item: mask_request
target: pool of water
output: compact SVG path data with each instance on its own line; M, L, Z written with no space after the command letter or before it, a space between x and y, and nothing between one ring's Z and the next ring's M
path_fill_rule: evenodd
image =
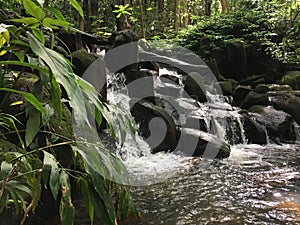
M141 220L130 224L158 225L156 224L173 225L236 224L257 224L261 225L290 224L300 224L300 145L269 145L265 146L255 145L237 145L232 147L232 154L227 160L207 162L189 159L189 167L186 162L180 171L171 177L160 183L137 187L129 187L137 208L141 215Z

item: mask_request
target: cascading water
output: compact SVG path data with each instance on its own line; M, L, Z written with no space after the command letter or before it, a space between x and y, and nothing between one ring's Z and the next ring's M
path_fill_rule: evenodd
M247 144L243 121L239 108L230 105L217 96L211 96L209 103L200 103L192 99L184 98L180 86L175 87L170 84L166 84L157 77L155 79L156 94L159 98L166 99L158 103L171 115L177 124L184 124L191 117L202 119L208 131L229 142L231 146L231 156L226 160L210 162L204 170L199 165L199 160L170 153L151 154L149 145L138 135L136 142L129 137L124 145L118 149L117 153L133 176L134 182L138 182L142 180L143 186L130 188L136 205L142 216L142 222L135 223L131 221L127 224L141 224L145 225L156 224L196 225L209 224L260 224L264 225L277 224L300 224L300 184L299 180L300 160L300 147L293 144L286 144L276 145L268 143L267 145ZM120 105L129 111L129 100L124 83L124 77L119 75L118 79L113 81L108 96L109 101ZM172 94L176 93L177 112L173 105L167 102L174 102L174 97L168 96L164 89L165 85L173 88ZM160 183L147 185L150 181L160 176L164 178ZM294 129L299 142L299 126L295 122ZM164 68L163 73L172 73Z

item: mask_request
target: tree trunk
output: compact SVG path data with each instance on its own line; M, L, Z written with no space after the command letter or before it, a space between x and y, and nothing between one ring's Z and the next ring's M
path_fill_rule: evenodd
M228 11L228 6L226 0L220 0L221 5L222 9L222 11L223 13Z
M163 21L164 7L164 0L158 0L158 4L157 2L158 6L158 17L159 21Z
M183 12L183 18L182 25L183 27L187 27L187 26L189 23L189 0L185 0L187 1L184 1Z
M91 22L92 24L91 17L91 4L90 0L87 0L83 1L83 7L85 19L84 18L85 26L85 31L89 33L91 32Z
M174 15L174 29L175 31L179 29L180 25L180 0L175 0Z
M205 15L209 17L211 16L211 12L212 0L205 0Z

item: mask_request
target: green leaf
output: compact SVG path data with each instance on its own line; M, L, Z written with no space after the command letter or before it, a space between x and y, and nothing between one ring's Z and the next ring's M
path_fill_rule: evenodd
M32 28L32 31L35 37L39 39L42 44L45 44L45 41L44 34L40 29Z
M28 117L26 125L25 137L25 141L26 147L30 145L34 139L38 132L40 127L40 116L41 116L39 111L33 108L29 111L28 116Z
M31 25L34 24L39 23L39 20L33 17L25 17L27 18L15 19L11 19L10 21L18 23L23 23L27 25Z
M60 87L59 85L54 77L55 76L52 76L51 83L51 103L56 111L57 112L59 121L63 120L62 119L62 110L61 93Z
M82 8L79 3L75 0L69 0L71 4L78 12L82 18L84 18L84 14Z
M4 160L1 164L0 177L0 178L4 179L9 173L12 168L12 164L5 161Z
M22 95L26 100L28 102L34 106L37 110L44 114L45 113L46 113L45 109L44 108L41 103L42 102L39 102L33 94L27 92L15 90L16 89L4 88L0 88L0 91L6 91L16 93Z
M38 20L40 21L44 19L45 15L44 11L38 6L33 2L30 0L23 0L23 5L26 11L26 13L34 17Z
M85 99L81 90L77 83L75 74L72 71L71 67L65 59L60 55L56 52L44 46L32 35L28 32L29 43L32 50L36 55L40 56L43 61L49 66L58 83L62 85L66 91L70 100L70 104L73 109L74 117L76 122L79 127L92 127L89 121L84 103Z
M91 196L89 188L89 184L87 180L82 178L80 179L79 179L78 183L82 192L83 197L85 200L87 204L88 208L89 215L91 223L92 224L94 224L94 219L95 213L94 215L95 209L93 205L91 200Z
M49 70L48 69L44 67L38 66L34 64L24 62L16 61L10 60L12 61L0 61L1 65L14 65L27 67L29 68L38 70L44 73L49 73Z
M114 213L114 209L113 212L109 212L107 208L106 209L105 204L103 200L99 195L95 189L93 183L89 182L88 185L88 191L90 200L92 205L94 206L95 210L98 214L103 224L108 225L117 225L116 219L115 215L111 220L111 218L109 215L109 214Z
M88 172L91 176L93 181L93 185L97 193L104 203L105 211L108 215L107 221L108 219L110 222L110 224L115 224L116 216L115 211L114 202L111 195L110 195L105 179L99 174L97 173L91 168L88 169L89 172ZM105 215L104 212L103 212L101 217L102 219ZM109 223L104 223L107 224Z
M62 13L58 10L54 8L47 6L43 8L47 9L46 10L52 13L53 13L53 14L57 19L58 20L62 21L67 22L65 18Z
M43 25L50 28L56 29L60 26L61 27L67 28L70 23L66 22L67 21L55 20L51 18L45 18L43 21Z
M20 62L24 62L25 56L24 52L20 51L18 52L14 52L15 56L16 55Z
M69 176L65 171L62 171L60 175L61 190L62 194L60 205L60 210L61 224L64 225L73 225L74 218L75 214L75 209L72 203L71 194L71 189L70 185Z
M4 29L3 28L1 33L0 31L0 48L4 46L5 43L9 43L10 39L10 36L8 30ZM0 56L5 54L8 51L4 50L1 50L0 52Z
M47 174L47 170L50 171L49 183L50 189L55 200L57 199L58 191L59 193L60 183L60 179L58 163L54 156L51 154L45 151L43 151L44 157L44 168L46 171Z

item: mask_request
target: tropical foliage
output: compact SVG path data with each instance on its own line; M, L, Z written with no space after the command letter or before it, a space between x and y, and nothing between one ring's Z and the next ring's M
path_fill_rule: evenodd
M239 41L253 45L262 50L277 60L284 63L300 63L299 55L300 49L300 15L300 5L296 2L287 6L284 2L280 4L277 2L269 2L261 1L253 3L250 1L240 1L239 10L231 11L225 14L218 14L207 19L200 20L196 25L190 26L186 29L182 30L177 36L177 41L184 46L196 52L201 56L205 58L209 58L211 52L217 49L224 48L232 41Z
M133 203L124 186L113 181L122 181L123 177L115 177L125 170L121 162L116 158L112 152L99 143L89 143L93 139L82 138L77 134L72 133L72 123L79 129L88 129L96 138L97 132L89 119L91 114L99 127L103 116L110 127L112 137L116 137L117 132L121 134L120 140L124 140L128 129L134 135L130 117L114 106L103 103L99 100L99 94L93 86L73 73L71 62L53 49L55 43L60 43L53 31L57 29L69 30L70 24L60 11L49 6L43 5L44 1L22 0L22 6L26 13L25 17L14 18L0 25L0 52L1 57L0 84L1 95L0 102L0 157L1 161L0 174L0 213L9 210L24 214L20 224L24 224L28 214L34 212L38 207L41 192L46 189L50 189L53 199L59 203L59 212L61 224L73 224L75 210L71 193L71 183L76 183L85 199L92 223L96 213L104 224L117 224L119 220L135 213ZM84 16L81 6L74 0L69 1L82 18ZM73 120L69 110L73 110ZM111 177L103 176L108 173Z

